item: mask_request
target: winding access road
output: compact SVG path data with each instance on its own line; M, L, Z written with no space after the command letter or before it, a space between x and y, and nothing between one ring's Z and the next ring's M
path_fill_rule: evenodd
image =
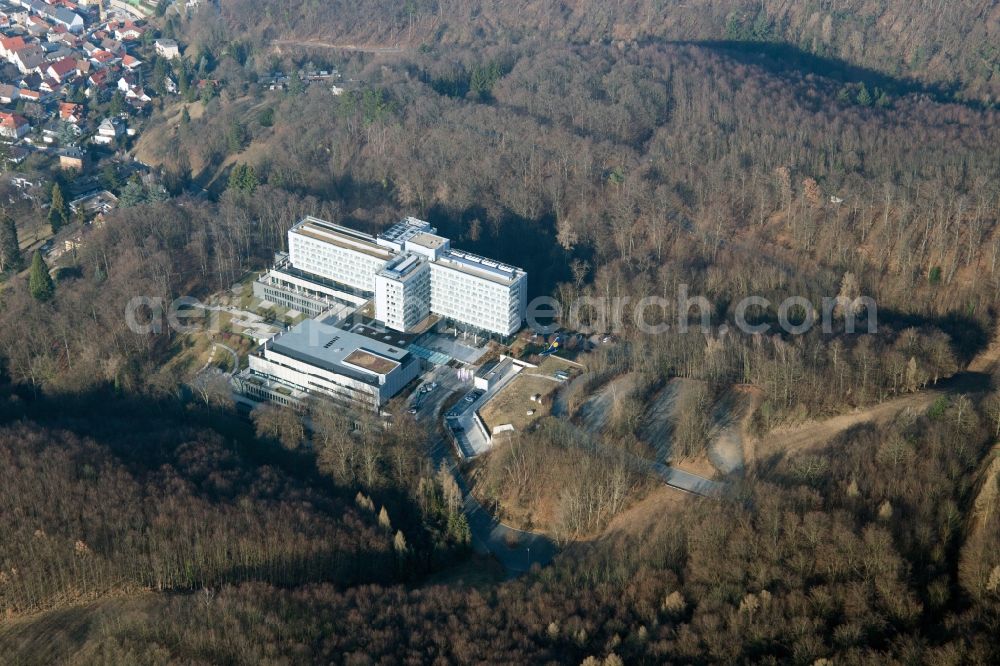
M496 557L510 575L514 576L527 571L535 564L542 566L549 564L558 552L557 544L546 535L517 529L504 524L495 518L490 511L475 499L452 456L452 445L444 435L440 435L429 445L428 454L436 470L444 465L462 492L463 500L463 511L468 521L473 544L477 552L484 554L489 553ZM453 369L441 365L425 382L436 381L440 386L422 400L417 413L439 426L442 432L447 426L441 421L441 411L450 394L468 389L468 384L457 380Z

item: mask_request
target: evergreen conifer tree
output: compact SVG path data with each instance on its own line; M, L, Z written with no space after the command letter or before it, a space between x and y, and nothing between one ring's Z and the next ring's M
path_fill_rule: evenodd
M29 290L31 294L36 300L43 301L51 300L55 292L55 286L49 273L49 269L40 252L36 252L33 257L31 267L29 279Z

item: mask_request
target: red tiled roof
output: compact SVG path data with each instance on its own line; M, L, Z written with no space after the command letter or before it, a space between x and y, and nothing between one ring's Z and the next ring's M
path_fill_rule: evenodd
M16 36L14 37L8 37L0 38L0 44L6 51L15 51L27 45L21 36Z
M0 125L9 128L17 128L28 124L27 119L17 114L4 112L0 112Z
M50 64L47 69L51 69L57 76L62 77L69 73L74 71L77 69L76 60L70 57L66 57Z

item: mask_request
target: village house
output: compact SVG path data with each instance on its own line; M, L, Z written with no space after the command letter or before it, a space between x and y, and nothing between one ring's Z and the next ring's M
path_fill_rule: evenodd
M26 74L35 70L41 65L44 60L45 52L38 46L34 44L29 44L15 51L10 59L13 64L17 66L19 70L22 74Z
M9 60L15 52L23 48L27 45L23 38L24 37L19 36L5 37L0 38L0 56Z
M137 25L131 21L124 21L117 24L113 29L115 38L122 41L136 41L141 39L144 32L145 28ZM111 27L109 23L109 29Z
M31 131L31 127L26 118L15 113L4 112L0 112L0 136L16 140L21 138L26 135Z
M141 109L151 102L152 99L141 87L135 86L129 89L125 95L125 100L137 109Z
M171 59L180 57L180 52L179 47L176 41L171 39L157 39L155 42L155 49L158 55L167 59Z
M41 94L41 98L43 101L49 97L54 93L61 89L60 82L52 78L46 78L41 81L38 87L38 90Z
M17 87L11 84L3 83L0 86L0 104L14 104L19 97L19 91Z
M58 45L73 50L78 49L81 41L79 37L63 29L52 29L46 36L46 40L51 44Z
M83 107L82 105L69 102L60 102L59 109L60 121L67 122L73 124L78 124L83 118Z
M43 95L41 91L25 88L21 88L18 93L19 99L21 99L30 102L39 103L42 101Z
M90 59L92 63L99 67L107 67L114 63L118 62L120 59L113 53L109 51L101 49L96 51L91 55Z
M77 75L77 64L75 59L70 57L65 57L49 64L45 71L46 74L61 84Z
M121 134L121 127L119 123L109 118L105 118L100 124L96 134L93 138L94 143L100 145L113 145Z
M31 34L36 37L41 37L47 34L50 28L49 24L41 17L33 15L29 15L25 21L24 25Z
M136 85L136 81L131 73L127 73L118 78L116 86L118 90L124 93Z
M86 164L86 153L78 147L70 147L59 152L59 161L60 169L65 170L72 170L83 171Z
M93 88L98 89L102 88L106 85L108 77L108 71L103 69L95 69L89 76L87 80L89 85Z

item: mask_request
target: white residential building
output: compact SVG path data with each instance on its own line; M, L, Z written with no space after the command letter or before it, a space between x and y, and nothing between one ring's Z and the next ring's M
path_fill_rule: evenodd
M167 60L180 57L180 53L179 46L175 40L163 38L155 40L154 45L156 53Z
M97 131L92 140L95 144L108 145L114 143L121 134L120 124L109 118L105 118L100 124Z
M19 139L30 133L31 127L26 118L16 113L0 112L0 136L15 140Z

